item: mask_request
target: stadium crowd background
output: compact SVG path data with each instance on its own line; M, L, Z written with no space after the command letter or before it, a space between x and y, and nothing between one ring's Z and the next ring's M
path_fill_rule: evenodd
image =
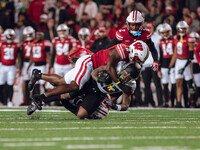
M3 35L3 31L9 28L14 29L17 38L20 43L24 40L23 33L24 27L31 26L37 31L43 31L45 40L52 41L57 35L56 28L61 24L66 24L69 28L69 34L79 41L78 31L83 27L87 27L90 31L90 39L92 42L90 50L95 53L102 49L105 49L109 42L110 41L115 38L115 34L117 30L125 26L126 26L126 18L132 10L139 10L145 18L145 27L152 30L152 34L156 35L158 25L164 23L168 23L172 28L173 35L176 35L176 25L181 20L185 20L189 26L189 32L196 32L200 34L200 0L124 0L95 0L97 1L89 0L46 0L1 0L0 5L0 24L2 28L0 33ZM156 72L151 71L152 76L151 85L150 87L145 86L143 78L145 73L149 68L151 61L145 64L142 75L138 83L140 88L136 89L136 94L132 96L132 101L131 106L149 106L149 104L154 107L158 107L167 106L163 98L162 84L161 86L160 80ZM188 97L188 90L184 83L184 107L190 107L190 97ZM152 98L150 97L143 99L144 91L150 90L146 88L151 88L152 93L157 92ZM4 98L1 98L1 105L4 105L13 106L2 100ZM22 103L26 105L31 102L24 99ZM170 103L171 108L175 103ZM169 100L170 102L170 95Z

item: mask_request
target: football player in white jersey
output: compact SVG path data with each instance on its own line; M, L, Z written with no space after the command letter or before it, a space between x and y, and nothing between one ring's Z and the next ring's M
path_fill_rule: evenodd
M92 76L93 80L91 79L87 82L81 90L77 92L72 92L51 97L47 98L42 102L49 103L47 102L62 100L64 107L68 109L73 113L79 118L82 119L87 118L98 119L102 119L107 116L107 112L109 109L108 105L113 109L120 111L125 111L128 109L130 102L130 97L131 93L127 94L122 91L119 87L118 84L120 83L115 83L111 78L107 72L105 70L106 66L102 66L98 68L94 70L93 69ZM119 81L120 82L129 86L132 90L133 93L136 87L136 83L135 81L139 76L141 72L141 66L137 63L129 63L124 65L121 61L118 65L118 69ZM118 97L123 94L123 101L121 105L116 104L110 100L102 101L106 96L107 93L113 97ZM27 110L27 114L29 115L33 113L37 108L34 102ZM41 105L43 103L38 102L37 105ZM99 116L101 113L101 117Z
M43 74L39 72L35 73L34 71L31 78L34 82L30 82L31 86L33 87L36 81L41 79L57 85L55 88L50 91L48 91L36 97L33 97L33 101L37 101L41 99L45 99L48 97L60 94L74 91L78 91L82 89L85 83L89 80L91 76L91 72L95 69L100 67L106 65L106 71L108 72L112 79L116 84L119 82L118 86L119 86L122 91L127 94L133 91L130 87L129 87L120 82L117 76L116 69L117 64L121 61L125 61L126 63L131 62L135 62L144 63L148 57L149 55L149 49L147 45L142 41L137 41L132 44L128 46L124 44L118 44L108 49L104 50L102 50L93 55L88 55L80 57L77 61L74 68L67 73L64 77L60 78L56 78L57 75L53 75ZM41 109L40 106L39 109Z

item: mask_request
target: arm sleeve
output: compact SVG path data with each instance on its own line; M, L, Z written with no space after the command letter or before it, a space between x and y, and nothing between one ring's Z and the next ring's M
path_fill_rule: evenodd
M117 44L121 43L121 41L117 40L116 36L112 41L111 40L107 46L107 48L109 48Z
M54 65L55 58L56 52L55 51L55 47L53 45L53 50L51 60L51 67L55 66Z
M189 58L191 61L194 57L193 58L194 54L194 51L189 51Z
M161 48L162 47L159 47L160 55L159 64L161 64L160 67L161 69L163 58L163 54Z
M199 64L200 62L200 41L199 41L197 46L194 52L197 60Z
M152 56L154 60L154 61L158 62L158 53L156 49L152 40L151 39L147 41L147 45L148 45L151 52Z

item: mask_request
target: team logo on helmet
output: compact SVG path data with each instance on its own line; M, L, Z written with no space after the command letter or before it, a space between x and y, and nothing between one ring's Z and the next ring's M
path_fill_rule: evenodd
M130 45L128 51L129 49L129 61L132 62L132 61L141 63L142 65L145 62L149 55L149 48L146 43L145 43L142 41L139 40L135 42Z

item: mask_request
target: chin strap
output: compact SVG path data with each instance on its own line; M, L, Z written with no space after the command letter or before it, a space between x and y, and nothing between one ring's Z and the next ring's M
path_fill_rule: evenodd
M141 36L141 32L139 31L135 34L131 34L134 36Z

